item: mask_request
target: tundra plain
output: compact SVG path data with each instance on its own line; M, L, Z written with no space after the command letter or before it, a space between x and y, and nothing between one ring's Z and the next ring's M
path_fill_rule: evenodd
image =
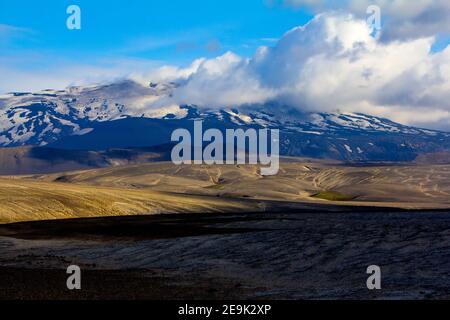
M278 176L262 177L256 166L176 166L168 162L144 163L58 173L0 177L0 299L304 299L356 298L372 299L447 299L448 295L450 267L448 263L450 188L450 166L422 164L350 164L302 159L284 159ZM71 292L65 288L66 268L72 264L79 265L83 271L83 291ZM374 293L366 289L366 267L373 264L380 265L383 272L383 290Z
M208 213L259 212L319 207L333 210L336 206L385 207L408 209L444 209L450 207L450 165L393 164L361 165L347 165L339 162L311 161L303 159L285 159L277 176L261 176L257 166L245 165L220 166L190 165L177 166L169 162L156 162L59 173L16 176L5 176L0 179L0 223L40 220L131 215L183 213Z

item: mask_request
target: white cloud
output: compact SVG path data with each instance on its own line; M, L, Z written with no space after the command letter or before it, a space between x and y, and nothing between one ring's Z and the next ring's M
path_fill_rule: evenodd
M12 40L17 39L21 39L28 36L33 34L34 32L32 30L25 28L0 23L0 46L4 49L8 46L9 46Z
M195 61L193 65L186 69L166 67L157 71L153 75L165 75L173 81L179 76L180 87L175 91L171 102L193 104L209 108L220 107L227 107L276 101L280 105L285 104L307 111L336 111L361 112L387 117L404 123L430 125L437 122L441 126L450 122L450 48L438 53L429 53L434 39L431 37L385 43L377 41L369 35L370 31L364 20L355 18L351 15L333 13L319 15L305 26L295 28L286 33L274 47L260 47L251 59L245 59L229 53L214 59L203 59Z
M275 102L279 105L289 105L304 111L337 111L360 112L386 117L403 123L448 129L450 125L450 47L438 53L429 53L435 38L429 37L398 38L394 41L377 41L369 35L370 31L364 19L341 13L318 14L308 25L291 29L272 47L264 46L259 48L251 59L240 57L230 52L213 59L198 58L188 67L165 66L155 70L158 62L141 59L124 59L103 57L75 63L46 55L32 55L24 57L0 56L0 92L11 91L33 91L50 87L58 89L71 85L89 84L128 77L146 85L150 82L177 82L178 86L171 96L156 101L144 99L142 103L145 107L157 107L176 104L193 104L207 108L234 107L249 104ZM415 16L425 10L420 5L401 14ZM405 1L390 1L396 5L401 6Z
M376 5L380 7L383 21L382 40L409 39L435 35L439 33L450 33L450 25L449 21L450 13L450 1L446 0L338 0L272 0L276 2L289 6L309 9L317 13L319 12L333 10L345 10L350 12L361 18L366 17L366 10L369 5Z

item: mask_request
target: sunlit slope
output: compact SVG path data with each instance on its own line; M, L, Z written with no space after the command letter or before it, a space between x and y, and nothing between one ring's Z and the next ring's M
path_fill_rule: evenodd
M291 160L281 164L279 175L263 177L256 166L203 166L176 166L168 162L152 163L43 175L8 177L0 178L0 223L32 220L164 213L250 212L278 209L302 208L320 205L371 206L394 207L414 209L450 208L450 165L422 165L346 166L340 163L314 162Z
M202 212L221 212L247 210L258 210L258 206L248 204L243 201L229 199L225 200L212 197L189 195L180 195L148 190L137 190L102 187L62 183L51 183L8 178L0 178L0 223L40 220L72 218L89 217L167 213Z
M368 166L349 166L338 163L290 161L281 164L279 175L263 177L256 166L186 166L176 166L171 163L155 163L84 171L73 173L35 176L34 179L46 181L63 181L70 183L138 189L146 189L223 197L273 200L317 202L323 203L323 199L311 197L320 192L337 192L352 200L348 204L386 204L409 208L450 208L450 165L390 165Z

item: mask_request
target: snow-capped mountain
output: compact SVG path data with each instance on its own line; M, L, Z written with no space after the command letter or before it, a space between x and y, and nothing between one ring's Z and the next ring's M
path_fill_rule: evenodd
M406 161L413 160L420 154L437 152L450 150L450 134L402 125L386 119L362 114L339 113L303 113L285 106L280 108L269 105L248 106L239 108L210 109L164 104L164 107L156 107L156 102L170 97L176 84L172 83L144 86L129 80L106 85L85 87L71 87L63 91L46 90L35 93L11 93L0 97L0 146L6 147L30 145L35 146L50 146L68 149L100 150L117 147L148 147L169 143L171 132L177 128L191 128L194 120L204 120L204 128L218 128L222 130L229 128L273 128L280 129L280 149L282 155L315 157L336 159L373 161L377 160Z

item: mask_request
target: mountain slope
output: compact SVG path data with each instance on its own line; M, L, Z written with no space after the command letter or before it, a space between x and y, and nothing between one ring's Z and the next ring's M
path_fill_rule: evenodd
M0 175L26 175L38 173L49 173L98 168L151 162L164 160L166 161L170 159L170 145L162 145L155 147L124 149L110 149L102 151L94 151L76 150L60 149L45 147L20 147L0 148Z
M153 106L154 101L169 98L176 84L152 84L147 87L128 80L107 85L90 87L73 87L63 91L54 91L48 90L37 93L13 93L0 97L0 146L8 147L29 145L34 146L48 146L56 148L88 150L105 150L111 148L148 147L169 143L171 133L178 128L192 129L194 120L203 120L204 129L215 128L221 130L237 128L271 128L280 130L280 151L282 155L324 158L352 161L413 161L418 155L450 151L450 134L442 132L416 128L399 124L386 119L363 114L315 113L302 113L297 110L274 104L247 106L238 109L228 108L220 110L174 105L158 108Z

